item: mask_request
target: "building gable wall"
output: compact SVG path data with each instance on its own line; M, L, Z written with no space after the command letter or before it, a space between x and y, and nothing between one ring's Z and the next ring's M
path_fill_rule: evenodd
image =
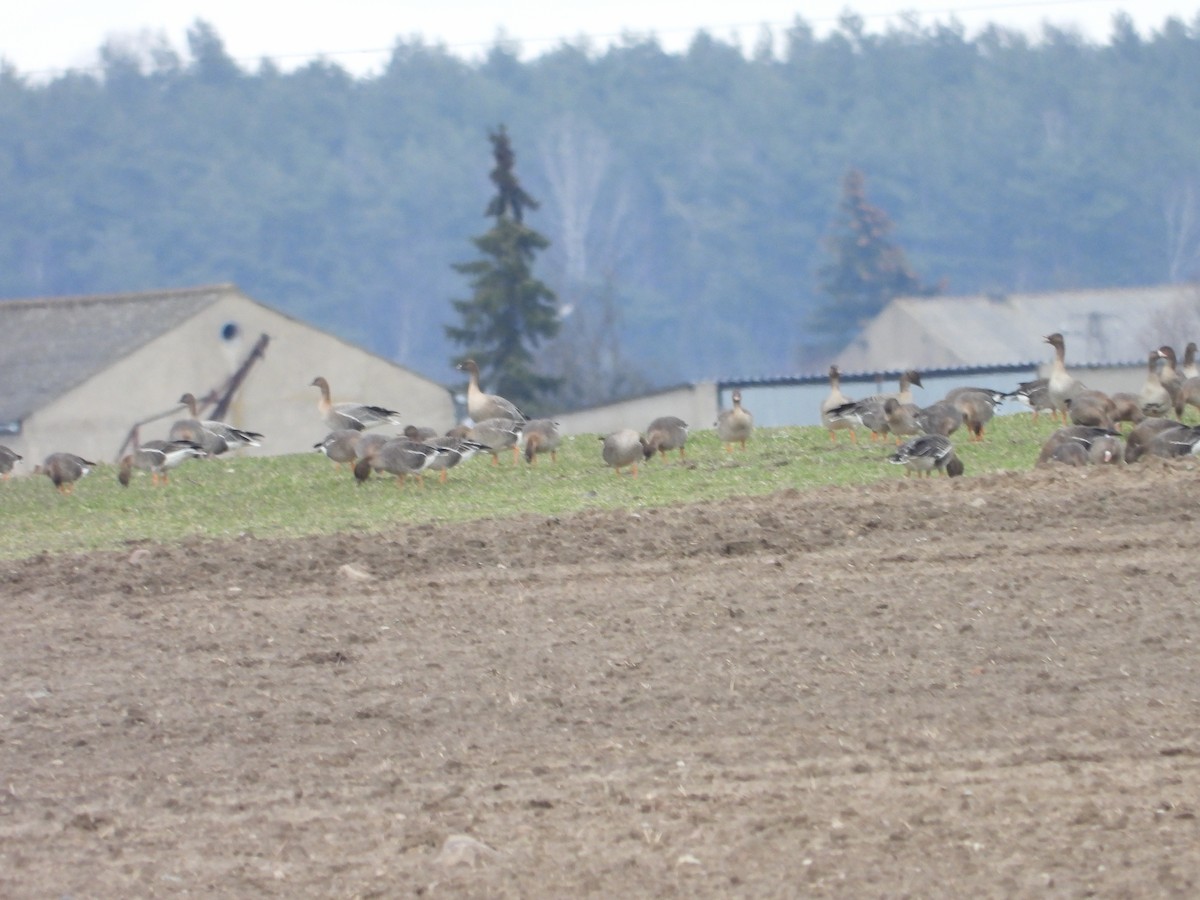
M253 365L224 420L267 436L262 447L243 452L263 455L308 452L328 431L316 408L319 391L310 385L315 375L325 375L338 399L362 400L399 410L406 420L444 430L453 424L453 401L444 387L231 291L211 306L41 408L24 421L21 434L4 440L33 462L62 449L99 461L114 461L133 424L163 413L171 413L138 429L142 440L166 437L172 421L187 414L173 411L184 391L200 397L223 386L264 332L270 338L264 356ZM227 325L236 325L237 335L230 340Z

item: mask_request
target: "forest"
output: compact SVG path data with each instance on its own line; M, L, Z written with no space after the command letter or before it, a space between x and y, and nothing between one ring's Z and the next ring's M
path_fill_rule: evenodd
M99 67L39 81L0 60L0 294L2 298L139 291L230 281L261 301L443 382L457 382L447 330L470 288L459 268L478 254L471 240L488 229L490 129L507 128L522 185L540 204L525 220L550 242L533 267L555 294L561 329L534 352L538 367L568 384L558 402L564 408L689 379L818 373L840 342L837 302L822 291L818 272L829 263L844 178L855 170L917 277L952 294L1172 283L1200 277L1200 23L1170 19L1144 35L1119 13L1104 44L1047 26L1036 40L994 26L970 38L957 25L903 25L872 34L849 12L832 32L820 38L802 18L749 53L700 31L684 53L665 53L653 37L632 37L600 52L581 40L528 59L502 38L478 62L417 39L397 39L386 69L358 79L327 60L286 72L270 59L249 67L232 59L214 28L197 20L183 49L155 39L104 45Z

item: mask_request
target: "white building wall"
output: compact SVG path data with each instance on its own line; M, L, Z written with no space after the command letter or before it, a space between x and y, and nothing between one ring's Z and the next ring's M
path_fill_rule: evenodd
M564 434L607 434L623 428L632 428L644 433L651 421L662 416L678 416L694 430L712 427L717 415L717 388L714 382L701 382L596 408L554 416Z
M29 468L53 451L69 451L99 462L114 460L134 423L177 408L179 397L187 391L199 397L222 387L264 333L270 337L264 357L255 363L224 419L231 424L265 434L264 446L241 452L263 455L308 452L328 431L316 408L319 392L310 382L318 375L325 375L337 400L353 400L387 406L400 412L405 421L446 430L454 424L452 397L446 388L310 326L277 313L242 296L233 293L210 306L183 325L153 341L25 419L20 436L5 437L4 442L26 458ZM165 438L174 419L186 417L186 411L178 411L140 428L141 440ZM221 332L229 322L237 325L238 338L225 341Z

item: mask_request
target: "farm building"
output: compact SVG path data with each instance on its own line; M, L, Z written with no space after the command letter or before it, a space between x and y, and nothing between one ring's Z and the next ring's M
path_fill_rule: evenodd
M1157 287L1086 290L1026 294L896 298L888 304L834 360L842 370L852 372L922 368L980 367L1033 361L1040 364L1052 358L1043 337L1058 331L1066 340L1068 366L1091 368L1145 366L1148 351L1166 343L1179 349L1200 334L1200 285L1170 285Z
M720 410L731 407L732 390L741 390L744 405L754 416L756 426L769 427L820 424L819 408L829 391L828 374L739 378L690 383L592 408L556 415L563 432L572 434L605 433L626 427L645 431L652 419L672 414L686 421L693 431L713 428ZM1037 364L1030 363L1008 366L923 370L924 390L917 390L917 403L931 403L940 398L950 389L968 384L1002 390L1013 390L1019 382L1037 377ZM842 381L843 392L855 398L896 389L899 371L844 374Z
M192 393L201 401L201 417L214 417L267 436L262 446L242 452L269 455L309 451L328 430L317 410L318 390L310 384L320 374L329 381L335 400L346 399L385 405L400 412L407 421L444 429L454 424L453 397L444 386L259 303L230 284L142 293L0 301L0 441L24 456L30 467L50 452L69 451L97 461L114 461L136 429L140 440L166 437L172 422L187 415L178 402L183 392Z
M1012 391L1019 382L1046 375L1054 353L1043 338L1056 331L1065 335L1068 368L1089 386L1109 392L1141 390L1149 350L1168 343L1180 353L1190 340L1200 340L1200 285L1172 285L1155 287L948 297L897 298L887 305L836 358L846 395L856 398L895 389L900 371L913 367L921 371L925 389L914 392L917 404L933 403L951 389L965 384ZM732 378L687 384L662 392L558 417L570 431L603 431L623 427L643 428L658 415L678 415L695 429L712 427L719 409L729 407L731 391L739 388L758 425L769 426L819 424L819 406L829 391L827 371L817 373L756 378ZM1012 403L1002 412L1019 412L1025 407Z

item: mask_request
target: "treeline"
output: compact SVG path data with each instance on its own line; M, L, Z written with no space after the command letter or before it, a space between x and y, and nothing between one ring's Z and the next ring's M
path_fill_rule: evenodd
M8 66L0 70L0 297L129 291L232 280L253 296L445 382L455 379L444 329L470 288L452 266L475 256L471 238L487 229L489 127L507 125L523 185L542 205L527 221L553 243L536 265L562 304L563 329L541 358L546 369L570 375L564 404L683 379L817 370L833 342L812 323L831 321L817 283L844 176L861 170L867 194L894 222L893 237L924 282L944 282L950 293L1147 284L1196 278L1200 269L1200 24L1170 20L1146 37L1119 15L1104 45L1049 28L1037 42L996 27L969 40L958 27L906 27L871 35L849 14L834 33L820 38L802 21L749 55L701 32L684 54L666 54L653 39L638 38L599 53L572 43L527 62L501 42L476 64L419 41L399 41L380 76L356 80L334 64L315 63L287 74L265 60L252 73L236 65L211 26L195 24L185 53L162 44L104 47L101 68L39 83Z

